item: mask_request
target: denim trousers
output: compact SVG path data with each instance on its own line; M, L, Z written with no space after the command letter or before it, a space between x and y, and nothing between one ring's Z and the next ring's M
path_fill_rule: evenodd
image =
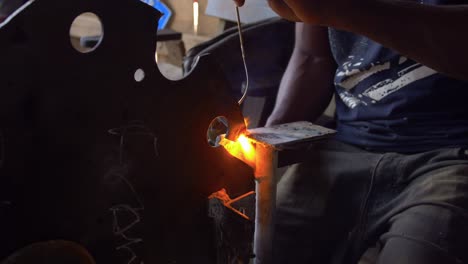
M274 263L308 264L313 263L357 263L364 252L370 247L377 246L380 251L376 264L434 264L468 263L468 160L466 148L447 148L412 154L370 152L332 139L311 145L305 162L291 166L281 178L277 187L277 209L275 215L275 230L273 236L273 245Z

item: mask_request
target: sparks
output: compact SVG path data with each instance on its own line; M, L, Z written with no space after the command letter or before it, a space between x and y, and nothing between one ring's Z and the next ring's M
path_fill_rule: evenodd
M199 5L198 0L194 0L193 3L193 21L194 33L197 34L198 34L199 16Z

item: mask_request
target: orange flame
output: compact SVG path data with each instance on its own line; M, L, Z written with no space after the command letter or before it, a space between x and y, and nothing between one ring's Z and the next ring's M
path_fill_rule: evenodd
M232 141L225 138L222 139L220 143L231 155L243 161L249 165L249 166L254 167L255 163L255 148L251 140L247 138L246 134L242 134L235 140L237 141Z

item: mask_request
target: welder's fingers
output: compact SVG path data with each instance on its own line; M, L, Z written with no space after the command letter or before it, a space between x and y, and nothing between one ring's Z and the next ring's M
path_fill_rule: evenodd
M234 2L235 2L237 6L243 6L245 2L245 0L234 0Z
M320 24L320 21L323 15L329 13L324 9L330 4L326 3L330 0L321 1L311 0L283 0L285 4L289 7L300 20L309 24Z
M302 22L301 20L287 4L282 0L268 0L268 2L270 6L277 14L286 19L292 21L298 22Z

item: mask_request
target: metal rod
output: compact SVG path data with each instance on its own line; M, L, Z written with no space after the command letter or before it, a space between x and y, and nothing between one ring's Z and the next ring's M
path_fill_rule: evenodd
M239 101L237 102L240 106L244 101L247 95L247 94L249 87L249 77L244 47L244 41L242 33L242 28L240 19L239 8L240 7L236 6L236 14L238 31L240 44L241 53L245 72L246 78L246 82L245 89L243 95Z
M254 242L255 264L270 264L272 260L274 221L274 213L276 205L276 186L275 177L277 165L277 151L271 146L261 144L257 144L256 153L255 178L256 178L256 212Z

